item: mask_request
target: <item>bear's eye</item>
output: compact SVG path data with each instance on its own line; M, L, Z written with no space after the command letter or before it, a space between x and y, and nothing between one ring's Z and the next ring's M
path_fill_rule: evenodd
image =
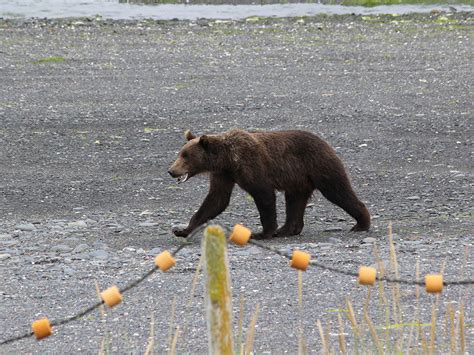
M187 152L183 152L182 154L182 158L186 160L187 159L189 158L189 154Z

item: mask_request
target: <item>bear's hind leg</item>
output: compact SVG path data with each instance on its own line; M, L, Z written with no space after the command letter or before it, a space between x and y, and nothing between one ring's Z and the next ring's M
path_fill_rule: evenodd
M345 183L338 182L340 183L337 185L331 184L327 184L323 187L318 187L325 198L343 209L357 221L357 224L350 231L367 231L370 227L370 215L365 205L357 197L350 185L349 180Z
M304 215L308 200L311 197L312 191L307 192L301 192L297 193L291 192L285 192L286 212L286 220L284 225L275 232L275 237L285 237L292 236L300 234L304 226Z

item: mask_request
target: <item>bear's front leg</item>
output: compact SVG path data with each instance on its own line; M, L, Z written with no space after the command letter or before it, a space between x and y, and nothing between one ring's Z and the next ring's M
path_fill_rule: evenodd
M205 199L199 209L192 217L187 227L184 229L177 228L172 230L175 235L179 237L186 237L194 230L201 225L214 218L224 211L227 206L228 206L234 185L234 181L223 174L211 174L210 181L210 189Z
M266 189L262 189L250 193L254 200L260 215L260 218L263 229L262 232L252 234L252 238L257 239L267 239L272 237L277 228L276 205L276 196L274 190Z

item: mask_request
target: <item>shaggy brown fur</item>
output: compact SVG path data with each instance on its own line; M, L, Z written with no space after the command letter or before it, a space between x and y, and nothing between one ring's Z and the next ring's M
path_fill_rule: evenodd
M200 225L217 216L228 206L233 188L236 183L253 197L260 214L263 231L252 236L261 239L274 236L282 237L300 234L304 224L303 218L307 203L315 189L320 191L328 200L342 208L357 221L352 231L367 231L370 226L370 216L366 207L357 197L353 190L343 165L333 149L324 140L313 134L305 131L247 132L237 128L220 135L205 135L197 137L187 130L186 135L187 142L180 151L177 159L169 170L170 175L185 181L194 175L206 172L210 173L210 191L198 211L192 217L187 228L174 230L175 235L185 237ZM284 191L286 203L286 223L277 231L276 204L275 190Z

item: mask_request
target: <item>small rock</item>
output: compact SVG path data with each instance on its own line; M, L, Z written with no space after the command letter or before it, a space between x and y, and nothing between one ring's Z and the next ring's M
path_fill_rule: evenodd
M0 241L3 240L11 238L12 237L8 234L0 234Z
M0 261L1 261L11 258L11 254L6 254L6 253L4 254L0 254Z
M76 228L85 228L87 227L87 223L86 222L82 220L77 220L79 221L70 222L66 225L69 227Z
M329 227L325 229L324 228L324 232L337 232L342 231L342 228L340 227Z
M88 255L93 258L101 260L105 260L108 259L109 255L107 251L103 250L95 250L97 251L90 252Z
M337 238L332 237L331 236L328 240L329 243L336 244L342 244L343 242L342 240Z
M374 243L378 240L376 238L372 237L367 237L363 239L362 242L365 243Z
M89 245L85 244L80 244L78 245L74 248L72 252L75 253L82 253L90 248Z
M328 250L333 249L334 245L331 243L326 243L322 242L324 243L319 243L319 249L322 250Z
M31 223L26 223L22 224L17 224L15 228L21 231L32 231L36 230L36 227Z
M72 276L77 273L77 272L78 271L73 268L68 266L64 266L63 269L63 271L66 275L71 276Z
M155 248L151 249L151 250L147 252L147 255L152 256L158 255L162 250L161 248Z
M419 200L420 198L421 197L416 195L414 196L410 196L405 199L409 200Z
M151 227L159 225L159 223L155 222L143 222L138 224L140 225L138 226L145 227Z
M66 253L71 251L73 249L67 245L63 244L59 244L52 247L51 250L53 252Z
M261 252L262 251L258 248L254 246L246 248L234 248L236 249L232 251L232 255L243 256L247 256L260 254Z
M105 242L97 241L93 243L93 247L97 249L107 249L108 247Z
M87 260L91 258L91 255L88 253L78 253L71 256L72 261L73 260Z
M19 243L17 240L2 240L4 241L0 241L0 243L2 246L9 247L13 246Z

